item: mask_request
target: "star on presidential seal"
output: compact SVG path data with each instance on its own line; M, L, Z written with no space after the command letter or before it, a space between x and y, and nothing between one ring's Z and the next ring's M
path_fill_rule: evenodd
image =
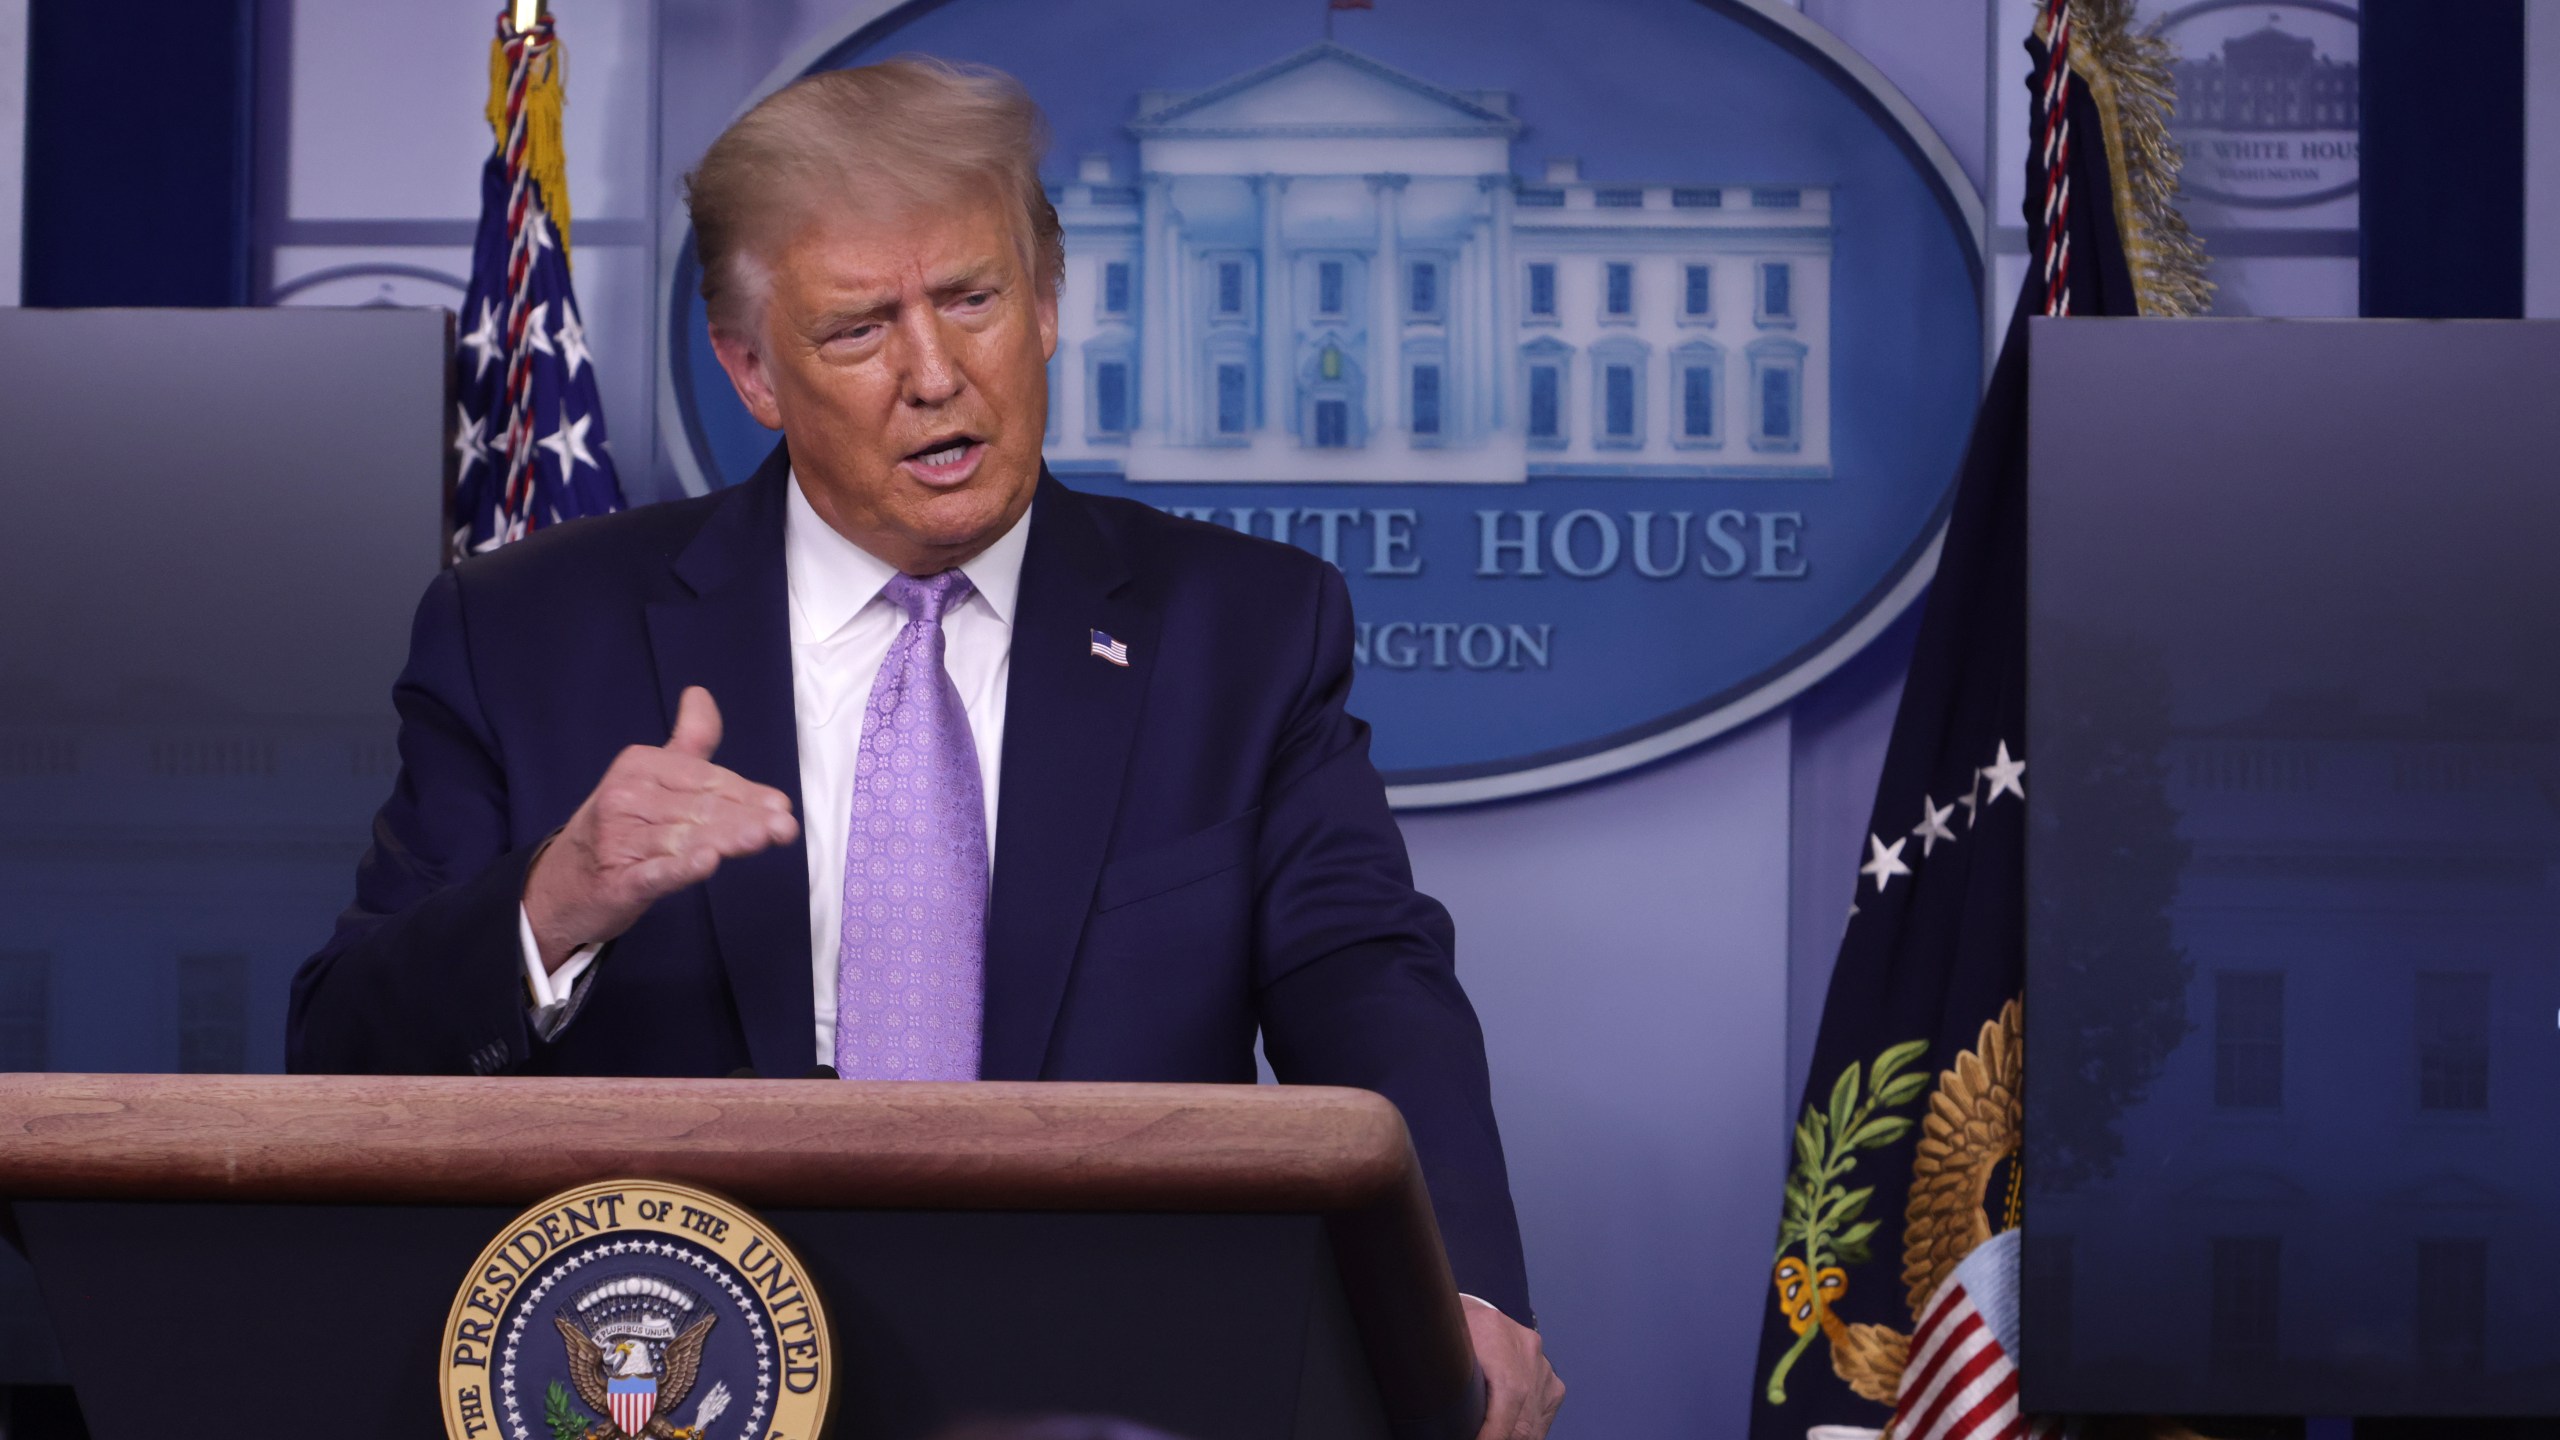
M756 1216L715 1195L679 1185L633 1180L595 1183L552 1196L517 1216L479 1257L461 1286L446 1323L439 1375L443 1415L449 1440L814 1440L827 1414L832 1352L822 1306L800 1261Z

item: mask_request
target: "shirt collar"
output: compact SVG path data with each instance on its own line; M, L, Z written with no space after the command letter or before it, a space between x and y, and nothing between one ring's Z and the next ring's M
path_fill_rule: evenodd
M788 487L784 542L793 643L811 643L831 638L878 596L897 569L850 541L815 513L793 472ZM985 605L996 620L1011 627L1028 537L1029 508L1023 516L981 553L959 567L971 582L974 601Z

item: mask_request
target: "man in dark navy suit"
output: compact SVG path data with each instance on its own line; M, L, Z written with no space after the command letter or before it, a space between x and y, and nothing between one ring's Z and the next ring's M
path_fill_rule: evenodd
M1448 915L1418 891L1347 694L1352 672L1349 600L1335 569L1299 551L1062 488L1040 464L1063 259L1058 220L1039 186L1040 115L1015 83L995 73L906 61L804 79L733 124L690 183L717 354L749 411L788 440L739 488L551 530L441 575L422 602L397 698L404 768L359 871L357 901L295 982L289 1060L305 1072L802 1075L821 1063L850 1078L1252 1082L1256 1033L1283 1081L1368 1087L1397 1102L1412 1129L1490 1387L1486 1437L1543 1436L1563 1393L1535 1337L1477 1020L1454 975Z

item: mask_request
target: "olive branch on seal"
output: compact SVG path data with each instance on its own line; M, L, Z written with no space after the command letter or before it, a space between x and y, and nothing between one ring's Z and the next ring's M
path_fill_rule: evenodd
M1861 1218L1875 1187L1847 1189L1844 1182L1857 1165L1856 1152L1886 1147L1902 1139L1916 1124L1913 1118L1880 1114L1914 1101L1929 1085L1928 1072L1900 1073L1926 1053L1929 1041L1915 1039L1885 1049L1868 1068L1853 1061L1833 1085L1826 1110L1808 1104L1794 1134L1796 1162L1786 1186L1778 1250L1777 1280L1782 1304L1799 1338L1773 1368L1765 1392L1769 1404L1786 1403L1785 1379L1816 1336L1840 1324L1830 1314L1830 1301L1846 1289L1845 1266L1862 1264L1872 1257L1868 1242L1883 1222ZM1800 1246L1801 1260L1788 1252Z
M546 1396L545 1422L555 1440L583 1440L591 1427L586 1419L575 1412L570 1394L561 1381L556 1379L550 1383Z

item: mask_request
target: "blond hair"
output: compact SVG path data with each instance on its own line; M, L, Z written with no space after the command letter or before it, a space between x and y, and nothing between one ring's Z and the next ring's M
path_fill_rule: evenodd
M892 215L991 190L1016 211L1026 264L1042 288L1053 293L1063 274L1062 226L1038 176L1049 138L1045 117L1019 81L999 70L910 54L873 65L806 76L768 97L727 127L685 182L704 297L714 324L738 330L761 299L769 254L821 209L834 205L873 215Z

